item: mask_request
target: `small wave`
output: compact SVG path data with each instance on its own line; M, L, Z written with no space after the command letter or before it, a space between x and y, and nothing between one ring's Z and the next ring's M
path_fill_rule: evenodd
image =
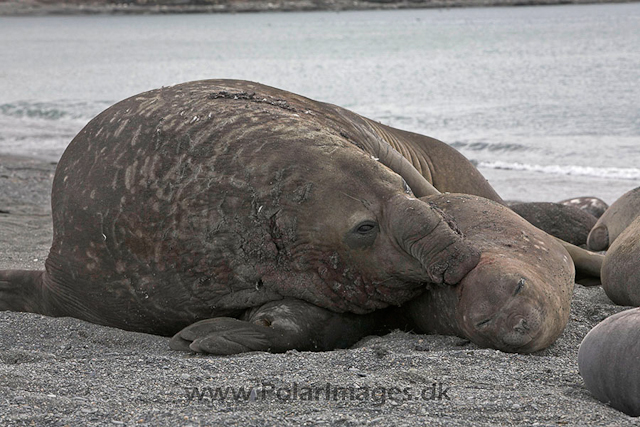
M48 120L81 119L91 118L99 111L103 108L105 103L99 102L92 105L85 102L64 102L60 103L19 101L12 103L0 104L0 115L21 119L24 118Z
M492 169L514 170L521 171L530 171L548 174L582 176L613 179L624 179L633 180L640 179L640 169L632 168L604 168L568 165L532 165L520 163L511 163L499 161L493 162L478 162L477 166Z
M523 151L527 151L531 149L530 147L524 145L512 143L499 143L477 142L462 142L458 141L450 144L453 147L457 149L464 149L476 151L504 152Z

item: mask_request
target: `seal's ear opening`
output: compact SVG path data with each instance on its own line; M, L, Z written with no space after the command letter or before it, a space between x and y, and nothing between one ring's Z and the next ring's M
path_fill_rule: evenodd
M380 230L379 224L373 220L365 220L359 222L347 232L344 238L344 242L352 249L361 249L372 246L375 241Z

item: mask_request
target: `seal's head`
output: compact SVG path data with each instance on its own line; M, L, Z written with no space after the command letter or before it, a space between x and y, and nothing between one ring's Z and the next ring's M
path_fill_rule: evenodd
M247 158L245 170L261 175L259 185L254 185L260 218L279 251L276 260L259 271L263 282L276 287L279 294L304 300L331 310L364 313L391 305L400 305L418 294L423 282L456 285L479 261L479 251L467 242L454 225L445 220L438 209L415 198L403 178L339 134L316 129L297 118L280 117L281 126L274 138L274 132L256 134L255 140L261 140L261 159ZM255 125L244 133L255 132Z
M450 194L420 199L434 204L453 219L468 240L482 251L478 264L454 287L429 286L429 290L409 304L409 313L418 328L426 332L452 334L465 337L481 347L488 347L510 352L528 353L543 349L555 341L568 321L575 274L575 269L569 254L556 240L530 224L505 206L475 196Z
M461 282L461 294L458 313L460 327L473 342L481 346L495 348L505 351L527 353L544 348L552 343L563 329L565 313L550 312L549 308L557 305L550 305L540 298L540 294L537 290L544 286L544 278L531 269L529 265L521 261L484 253L479 264ZM548 295L548 299L558 298L553 295Z

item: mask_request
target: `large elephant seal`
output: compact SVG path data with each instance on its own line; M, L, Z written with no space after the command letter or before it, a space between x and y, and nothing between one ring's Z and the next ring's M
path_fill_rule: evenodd
M640 186L624 194L613 203L598 220L589 234L587 241L587 245L590 250L599 251L605 250L612 245L616 239L633 221L636 217L640 215Z
M341 330L367 330L356 315L407 302L421 292L425 283L458 284L479 261L479 253L437 209L414 198L412 191L435 192L410 163L375 133L376 125L347 111L261 85L234 81L199 81L147 92L120 102L91 120L66 149L57 167L52 190L53 244L42 272L9 270L0 272L0 309L73 317L128 330L167 335L182 331L171 341L174 348L224 354L250 350L327 349L351 344L360 336L343 334ZM467 180L466 176L437 178L445 188L452 188Z
M407 303L407 313L418 331L464 337L480 346L511 352L528 353L544 349L553 343L563 331L568 321L574 284L574 267L569 254L558 241L532 225L503 205L476 196L451 194L421 198L424 202L442 209L460 229L467 239L482 250L480 263L455 287L436 287Z
M458 232L455 224L443 220L437 208L413 198L451 192L474 194L502 204L502 200L465 156L438 140L381 125L347 110L259 84L232 80L213 80L187 83L140 94L112 106L89 123L70 144L57 167L52 196L54 240L44 271L0 271L0 309L31 311L57 316L70 316L126 329L168 335L180 331L171 342L173 348L225 354L251 350L326 349L348 345L371 328L371 316L357 316L391 305L400 305L420 293L425 283L458 284L479 261L479 251ZM575 263L599 275L601 260L567 243Z
M603 288L608 297L615 303L619 305L630 306L640 306L640 215L618 236L608 250L604 258L601 274L601 280Z
M639 367L640 353L640 308L624 311L609 317L600 323L589 332L582 341L578 354L578 368L587 388L597 399L631 416L640 416L640 371Z

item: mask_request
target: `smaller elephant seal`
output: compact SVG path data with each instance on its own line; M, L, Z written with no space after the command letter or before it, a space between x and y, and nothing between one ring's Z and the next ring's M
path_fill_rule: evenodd
M460 229L467 239L481 250L480 263L454 287L434 287L406 304L410 319L418 331L464 337L482 347L489 347L508 352L530 353L546 348L554 342L563 331L568 321L574 284L574 266L569 254L557 240L532 225L503 205L476 196L448 194L421 198L426 203L441 209Z
M585 245L590 231L598 220L592 215L581 209L575 206L549 202L529 202L527 203L519 203L510 205L511 209L536 227L564 241L577 246Z
M578 208L592 215L597 218L600 218L608 208L609 206L606 202L599 198L595 197L576 197L559 201L558 203L569 206L573 206Z
M582 377L587 388L594 397L616 409L635 417L640 416L640 307L618 313L607 318L592 329L585 337L580 346L578 354L578 362L579 372Z
M619 305L640 307L640 215L618 236L608 250L604 258L601 273L601 280L603 288L608 297L615 303Z
M587 245L590 250L599 251L606 250L624 230L640 213L640 186L624 194L611 205L599 219L589 234L587 241Z

